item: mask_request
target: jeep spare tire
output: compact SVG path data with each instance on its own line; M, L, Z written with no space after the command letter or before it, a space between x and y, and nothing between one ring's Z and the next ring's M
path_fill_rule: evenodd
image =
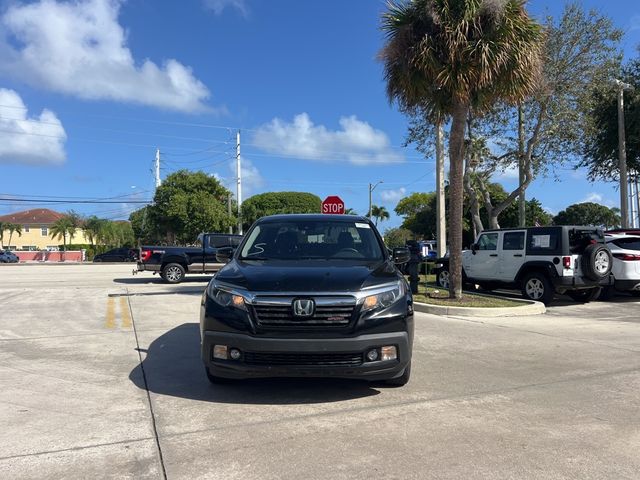
M612 255L608 248L601 244L592 244L586 248L582 255L581 264L584 276L594 281L602 280L604 278L611 272L612 264Z

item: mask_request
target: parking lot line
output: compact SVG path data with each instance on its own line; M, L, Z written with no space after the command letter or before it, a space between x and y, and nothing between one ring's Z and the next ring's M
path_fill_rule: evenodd
M121 296L120 299L120 305L122 325L123 328L131 328L132 324L132 320L130 312L129 305L127 297Z
M106 328L112 329L115 328L115 302L113 297L108 297L107 304L106 319L105 324Z

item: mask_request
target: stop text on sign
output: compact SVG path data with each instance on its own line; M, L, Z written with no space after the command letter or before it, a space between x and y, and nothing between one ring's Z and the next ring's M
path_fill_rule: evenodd
M328 196L322 203L322 210L321 210L323 214L344 214L345 208L344 202L337 196Z

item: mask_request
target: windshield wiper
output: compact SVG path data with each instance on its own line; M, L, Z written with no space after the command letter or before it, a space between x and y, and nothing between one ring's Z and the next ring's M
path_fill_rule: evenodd
M271 258L262 256L244 256L239 258L241 259L239 260L258 260L260 261L271 260Z

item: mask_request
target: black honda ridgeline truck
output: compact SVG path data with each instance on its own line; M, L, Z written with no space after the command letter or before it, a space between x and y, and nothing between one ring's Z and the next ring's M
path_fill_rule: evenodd
M217 250L218 260L226 264L209 283L202 298L200 323L202 356L208 378L213 383L234 379L258 377L334 377L367 379L400 386L406 384L410 378L413 335L413 299L405 279L395 266L409 260L407 248L395 249L390 253L373 224L366 218L349 215L276 215L262 218L252 226L235 252L230 248Z

